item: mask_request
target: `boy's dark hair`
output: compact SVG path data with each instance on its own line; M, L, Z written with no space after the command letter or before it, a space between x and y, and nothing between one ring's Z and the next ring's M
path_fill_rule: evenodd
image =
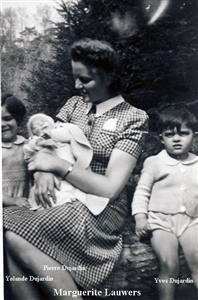
M119 75L120 73L120 63L119 58L116 52L110 44L105 41L93 40L94 39L85 38L74 43L71 47L71 59L76 62L80 62L84 64L89 67L94 67L107 73L111 74L113 76L113 80L109 87L112 92L116 92L120 91L121 85L121 79Z
M170 129L172 130L176 127L178 131L180 131L182 123L185 123L186 126L190 128L193 132L197 131L197 120L194 114L184 106L178 105L171 105L171 106L163 110L159 113L158 124L158 132L160 133L165 130Z
M26 114L26 110L25 106L22 102L22 101L18 99L18 98L13 95L9 93L6 93L2 95L1 100L1 106L3 106L5 105L8 111L16 121L18 125L20 125L24 118Z

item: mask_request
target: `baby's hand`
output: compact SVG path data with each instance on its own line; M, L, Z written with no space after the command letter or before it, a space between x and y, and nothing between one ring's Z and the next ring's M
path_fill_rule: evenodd
M21 207L25 207L29 208L30 206L27 198L21 197L17 197L13 198L14 200L14 204Z
M57 147L57 144L54 140L50 139L46 139L48 140L42 139L44 140L40 140L37 142L37 146L44 147L55 147L53 148Z
M42 134L41 135L42 138L46 139L50 139L51 138L51 134L50 130L43 130Z
M147 236L149 232L148 227L148 222L146 214L140 213L142 214L139 214L135 215L136 226L135 231L136 231L136 235L141 238L145 237Z

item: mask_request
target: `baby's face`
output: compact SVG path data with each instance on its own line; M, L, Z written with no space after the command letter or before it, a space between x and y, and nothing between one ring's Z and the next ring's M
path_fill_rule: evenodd
M33 120L31 124L31 128L33 135L40 136L42 136L43 133L52 129L53 127L52 125L48 120L41 116L39 116L34 119Z

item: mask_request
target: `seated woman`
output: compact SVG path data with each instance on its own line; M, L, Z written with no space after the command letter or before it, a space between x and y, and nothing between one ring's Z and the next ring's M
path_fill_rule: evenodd
M93 158L90 165L92 170L86 170L65 160L39 151L28 165L30 171L37 171L35 174L37 202L45 206L50 204L49 196L54 197L54 174L66 179L77 188L84 192L111 199L100 215L94 216L85 205L78 201L74 201L58 206L54 206L48 209L35 212L22 208L4 208L4 227L7 231L6 236L6 243L9 259L10 275L21 276L36 275L46 279L48 274L53 280L12 282L12 290L17 299L27 299L31 293L33 299L41 299L41 289L47 295L47 299L53 299L55 295L63 299L73 299L71 291L78 292L76 299L82 299L82 294L78 290L77 285L89 292L93 289L99 291L103 294L112 289L114 270L122 249L122 232L126 219L130 214L127 196L126 185L135 166L141 150L148 124L148 117L145 112L132 106L126 102L120 94L119 62L116 52L108 43L96 40L85 39L77 42L71 47L71 61L75 84L81 96L75 96L68 100L57 116L60 121L75 124L81 128L91 144L93 151Z

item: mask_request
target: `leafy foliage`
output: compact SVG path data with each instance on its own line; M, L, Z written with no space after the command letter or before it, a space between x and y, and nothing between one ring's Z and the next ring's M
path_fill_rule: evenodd
M197 50L198 37L197 32L197 26L198 16L197 11L198 1L172 1L165 14L152 25L148 25L149 17L148 4L155 5L159 0L143 0L139 1L131 0L75 0L69 1L57 0L60 5L58 10L64 21L55 23L55 28L45 30L44 34L35 36L28 44L24 44L25 49L14 50L25 52L25 63L22 68L28 69L28 73L21 87L23 92L27 93L27 98L29 105L30 113L41 111L48 113L54 117L65 101L75 93L74 84L71 72L69 49L71 44L78 39L86 37L101 39L109 41L119 53L121 58L123 90L123 94L127 101L140 108L147 110L163 103L184 102L192 102L196 100L198 91L197 80L198 71ZM27 57L32 59L31 69L27 63Z
M123 89L125 98L136 106L145 109L157 106L160 102L186 102L196 100L197 88L196 80L198 71L196 51L197 51L197 30L196 25L197 17L195 13L197 6L197 1L188 1L183 8L183 1L178 1L172 4L172 7L165 16L160 19L152 26L148 26L146 18L143 13L142 8L137 1L95 0L82 0L67 2L61 1L59 12L65 21L56 24L56 37L54 41L54 62L49 61L45 63L41 62L38 69L34 73L34 79L31 79L32 93L36 90L43 94L42 98L42 102L50 103L51 113L57 111L55 108L59 109L65 100L75 92L71 75L70 61L69 56L69 46L76 40L86 37L101 39L109 41L116 48L120 55L122 62L122 69Z

